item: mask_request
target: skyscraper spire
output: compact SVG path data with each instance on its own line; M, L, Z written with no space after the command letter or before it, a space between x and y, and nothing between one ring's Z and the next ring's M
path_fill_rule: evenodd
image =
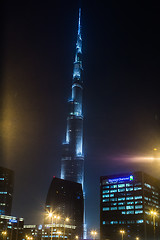
M81 8L79 8L79 15L78 28L78 35L81 36Z
M66 132L66 139L63 145L63 150L61 164L61 178L67 180L73 181L79 183L81 183L83 188L84 182L84 166L83 143L83 122L82 99L82 93L83 89L82 72L83 71L82 64L82 49L81 26L81 8L79 9L78 30L76 48L75 56L75 60L73 64L73 72L72 87L72 91L71 100L68 101L67 127Z

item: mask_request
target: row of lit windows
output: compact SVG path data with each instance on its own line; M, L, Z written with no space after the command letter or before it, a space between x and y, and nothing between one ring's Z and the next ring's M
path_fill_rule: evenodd
M142 201L131 201L129 202L109 202L105 204L107 206L112 205L110 206L124 205L132 205L136 204L134 205L141 204L142 204ZM104 198L103 201L105 200Z
M146 197L144 197L144 199L150 202L152 201L153 203L158 204L159 204L159 202L153 199Z
M120 188L117 190L118 189L108 190L103 190L102 194L103 193L113 193L120 192L124 192L127 191L125 192L129 191L133 191L142 190L142 187L136 187L132 188L134 187L131 187L127 188Z
M150 185L151 184L145 183L144 182L144 186L145 186L150 189L154 189L155 191L155 187ZM155 193L156 195L160 195L156 192Z
M134 200L141 199L142 199L142 196L135 196L133 197L123 197L113 198L107 199L103 199L103 202L116 201L118 200L119 201L131 200L136 199ZM107 195L103 195L103 198L109 198L109 196Z
M0 192L0 194L7 194L7 192Z
M130 183L124 183L126 184L122 183L124 184L119 184L109 185L103 186L103 189L107 189L112 188L110 189L115 188L121 188L127 186L125 187L135 186L143 185L140 183L134 183L136 184Z
M138 220L135 221L133 220L127 221L105 221L101 222L104 224L102 225L109 224L136 224L134 223L140 224L144 222L144 220L142 219Z
M4 178L0 178L0 180L4 180Z
M118 210L124 210L127 209L125 210L134 209L142 209L143 207L143 205L134 205L136 206L132 205L127 205L129 206L125 206L113 207L103 207L103 211L107 211Z

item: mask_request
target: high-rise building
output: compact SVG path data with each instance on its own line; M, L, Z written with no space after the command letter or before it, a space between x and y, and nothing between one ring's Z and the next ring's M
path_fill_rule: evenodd
M78 183L70 181L57 178L54 177L52 181L47 195L46 204L46 208L47 212L54 211L54 214L60 216L60 221L56 224L63 223L63 219L68 218L69 218L68 224L77 226L74 232L74 233L80 237L84 236L83 235L83 217L84 205L83 196L82 185ZM46 215L45 223L50 223L51 221ZM64 233L67 234L67 232ZM56 220L55 218L54 221Z
M81 9L79 9L79 15L78 30L76 48L75 58L73 70L72 93L70 100L68 102L68 112L67 121L66 138L63 144L63 151L61 163L61 179L69 180L74 182L81 183L83 189L84 183L84 165L83 142L83 121L82 98L83 87L82 72L83 71L82 64L82 49L81 26Z
M101 186L100 213L100 230L101 240L107 239L110 240L120 239L121 235L124 235L124 238L130 240L136 239L143 240L154 240L152 239L160 240L160 223L159 219L160 217L159 213L160 209L160 180L157 179L143 172L134 172L134 173L106 176L101 177Z
M0 167L0 215L11 215L12 202L13 194L14 176L14 172L11 170L6 168Z
M13 216L1 215L0 216L0 240L4 239L11 240L19 240L26 239L26 237L24 235L23 224L24 226L24 219L22 218L18 218Z
M67 125L65 142L63 144L61 164L61 179L57 178L53 178L52 182L49 189L46 201L46 209L49 213L49 211L53 211L60 215L64 217L69 216L71 220L71 224L76 226L75 232L79 237L83 237L84 218L85 220L84 213L84 166L83 143L83 122L82 99L83 84L82 75L82 49L81 26L81 9L79 9L78 32L77 37L76 50L74 64L73 68L72 89L72 94L70 99L68 102L68 106Z

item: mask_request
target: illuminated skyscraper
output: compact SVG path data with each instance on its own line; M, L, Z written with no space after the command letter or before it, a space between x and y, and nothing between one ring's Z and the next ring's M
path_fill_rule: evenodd
M13 194L14 176L14 172L11 170L6 168L0 167L0 215L11 215L12 202Z
M68 112L67 121L66 138L63 144L63 150L61 164L61 178L67 180L73 181L82 184L82 188L84 189L84 166L83 143L83 121L82 98L83 87L82 72L83 71L82 64L82 49L81 26L81 9L79 9L79 13L78 30L76 48L75 58L73 70L72 93L71 98L68 102Z
M74 223L76 227L76 232L80 237L84 236L86 238L85 211L84 196L84 166L83 143L83 122L82 99L83 84L82 75L82 49L81 26L81 9L79 9L79 13L78 30L76 48L75 58L73 70L72 88L72 92L71 97L68 103L67 125L65 142L63 143L63 147L61 163L61 179L55 178L53 179L49 189L46 201L46 212L53 211L63 216L69 215Z

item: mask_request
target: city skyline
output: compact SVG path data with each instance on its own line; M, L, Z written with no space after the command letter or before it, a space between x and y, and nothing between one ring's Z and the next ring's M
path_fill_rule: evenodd
M99 226L99 179L101 175L115 174L119 171L126 172L141 167L134 162L123 160L135 156L152 155L153 146L159 148L159 114L160 104L158 86L159 76L159 44L160 36L158 30L158 8L145 4L145 9L142 5L130 4L98 2L94 1L91 6L88 2L82 3L82 11L83 35L85 39L83 46L84 84L84 111L85 153L86 183L88 187L86 191L87 219L89 226ZM3 98L2 113L2 121L3 137L1 147L3 151L2 166L15 170L15 184L13 206L13 214L24 217L28 223L30 218L35 222L41 216L48 187L53 175L60 176L61 143L65 138L64 133L65 119L67 112L65 104L69 95L76 37L77 23L77 12L78 6L77 2L66 3L61 1L54 3L49 3L43 5L17 2L17 5L10 2L5 8L4 27L4 40L5 38L3 65L3 82L1 90ZM96 212L91 212L94 207Z

